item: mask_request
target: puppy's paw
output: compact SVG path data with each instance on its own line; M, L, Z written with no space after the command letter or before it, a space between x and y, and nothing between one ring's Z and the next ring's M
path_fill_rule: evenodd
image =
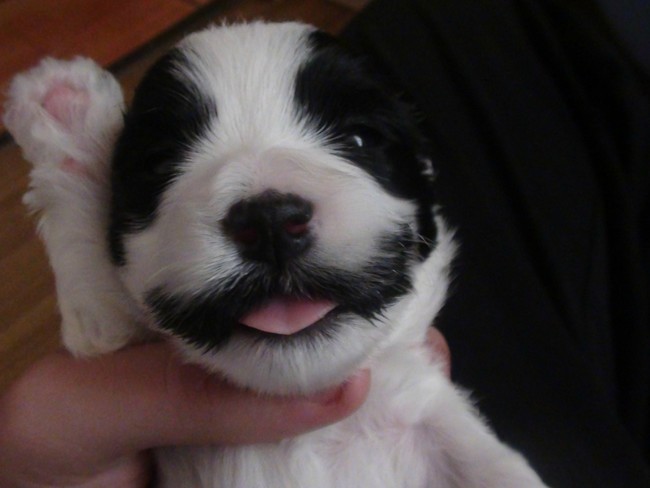
M50 86L40 102L40 105L50 117L54 119L60 125L62 129L73 134L78 127L78 125L85 120L90 101L90 95L86 88L76 86L69 80L63 80L61 81L56 81Z
M100 355L118 350L131 343L139 342L145 339L148 333L134 319L135 313L132 304L126 303L123 297L109 301L96 299L86 302L78 300L66 300L60 296L59 301L62 318L62 341L67 350L77 356L85 357Z
M22 149L26 158L36 166L43 165L72 172L93 172L92 164L106 164L109 154L109 148L121 126L124 104L121 90L114 77L89 59L77 58L70 61L63 61L47 58L34 68L15 77L10 87L4 115L4 123Z

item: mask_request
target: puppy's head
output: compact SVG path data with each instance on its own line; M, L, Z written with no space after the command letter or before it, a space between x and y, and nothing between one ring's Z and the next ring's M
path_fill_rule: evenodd
M368 73L363 62L342 50L332 38L305 25L258 23L215 28L192 35L150 69L137 90L113 156L110 250L129 290L142 305L155 329L173 336L191 359L218 371L238 384L262 391L281 393L314 391L344 380L393 329L390 311L411 291L413 269L428 257L435 239L431 195L431 169L421 141L405 107Z

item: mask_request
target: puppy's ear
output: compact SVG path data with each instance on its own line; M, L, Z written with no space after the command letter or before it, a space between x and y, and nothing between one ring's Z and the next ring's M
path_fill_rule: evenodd
M121 88L113 76L88 59L77 58L71 61L44 60L32 70L16 76L11 85L5 110L4 123L22 149L24 157L34 165L30 175L30 190L23 199L33 212L40 212L39 231L45 243L55 276L59 307L61 312L63 342L71 352L81 355L91 355L115 350L132 341L139 332L136 320L137 308L127 293L108 257L107 228L110 187L110 160L115 141L123 125L123 98Z

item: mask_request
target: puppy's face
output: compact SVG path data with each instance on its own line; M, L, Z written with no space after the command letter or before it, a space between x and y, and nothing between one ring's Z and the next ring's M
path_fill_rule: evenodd
M336 383L351 373L396 326L391 312L410 291L413 269L429 255L435 235L431 206L431 170L419 138L406 110L365 69L362 62L345 53L332 39L302 24L254 24L215 28L191 36L152 68L138 88L114 153L110 237L111 254L129 290L141 304L154 328L174 337L191 359L218 371L235 382L257 390L281 393L314 391Z

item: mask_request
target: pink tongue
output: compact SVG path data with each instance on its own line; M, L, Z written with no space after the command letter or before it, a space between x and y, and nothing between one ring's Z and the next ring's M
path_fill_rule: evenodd
M311 301L287 298L276 298L259 309L253 311L240 319L240 323L249 327L262 331L276 334L289 335L300 331L315 323L336 307L335 303L324 300Z

